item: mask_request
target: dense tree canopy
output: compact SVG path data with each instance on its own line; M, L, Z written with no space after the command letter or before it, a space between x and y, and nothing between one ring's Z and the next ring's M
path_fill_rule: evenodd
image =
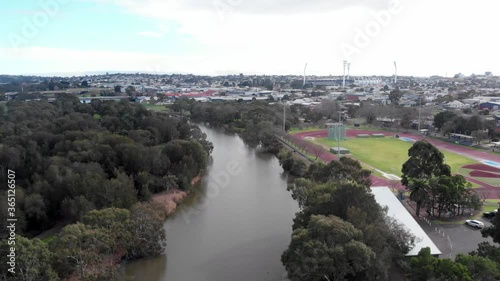
M334 216L312 216L306 228L299 228L294 230L289 248L283 253L282 260L288 272L289 276L292 280L316 281L325 280L362 280L360 276L365 276L367 270L371 265L376 256L372 249L362 242L362 232L354 227L352 224ZM352 279L355 277L359 279Z
M455 120L456 117L457 119L457 114L451 111L446 111L438 113L434 117L434 126L440 130L444 125L447 121L448 122Z
M393 261L401 262L403 257L414 245L414 237L401 225L391 218L386 216L385 211L377 203L369 190L370 184L369 178L370 172L363 170L357 161L344 157L327 165L311 165L310 169L304 178L296 179L288 188L292 193L292 197L298 201L300 209L294 220L292 240L289 247L282 255L282 259L291 280L387 280L388 269Z
M42 231L61 219L80 220L89 210L113 207L129 209L138 201L147 200L152 194L175 188L189 190L192 179L205 169L212 146L197 126L189 123L187 119L160 113L151 113L142 106L125 101L119 102L103 102L95 99L91 104L82 104L77 97L62 95L51 104L45 101L35 102L9 101L7 105L9 114L0 116L0 140L2 148L0 152L0 180L6 182L7 169L15 171L19 225L27 234Z
M465 209L479 210L482 205L479 195L473 191L471 184L467 182L463 176L459 175L450 176L450 167L444 163L444 154L426 140L416 142L408 151L409 159L403 164L402 171L403 173L402 182L410 193L410 200L416 202L416 215L419 216L421 207L426 205L428 215L440 217L447 214L450 217L463 214Z
M283 104L278 104L270 105L266 103L256 101L249 103L228 102L220 103L198 103L193 101L179 100L174 103L172 109L179 112L188 111L191 113L191 119L200 122L205 122L213 126L224 128L228 132L238 133L247 144L253 147L262 147L265 151L277 154L281 147L280 143L276 140L275 135L283 133ZM285 119L285 125L286 129L299 123L297 114L289 108L285 108L286 112Z
M450 166L444 163L444 156L442 152L437 149L434 145L425 140L421 140L414 143L408 152L409 159L402 165L402 185L408 186L411 179L429 179L432 177L444 175L449 176L451 175Z
M431 256L430 249L428 248L423 248L419 253L417 257L411 260L411 269L409 279L413 281L430 280L445 280L468 281L472 281L471 275L466 266L461 263L456 263L449 259L441 259Z
M24 281L55 281L59 279L52 266L52 263L54 259L53 253L49 251L47 244L38 239L31 240L19 235L15 239L15 245L9 245L8 240L3 240L0 244L0 261L2 264L2 270L0 274L0 280L11 281L21 280ZM15 247L15 277L7 273L8 263L10 260L7 256L10 252L10 247Z
M500 215L495 215L491 221L492 224L489 226L483 229L482 232L483 237L492 237L494 242L499 243L500 243ZM500 258L499 261L500 263Z

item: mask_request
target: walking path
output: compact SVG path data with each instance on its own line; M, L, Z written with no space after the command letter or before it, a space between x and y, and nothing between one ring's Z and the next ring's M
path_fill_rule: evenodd
M469 158L473 159L480 162L485 161L491 161L500 163L500 156L491 154L490 153L462 146L431 138L426 138L421 135L406 133L398 133L399 137L408 138L417 141L424 139L424 138L438 148ZM483 198L494 199L500 199L500 188L466 176L463 176L469 181L481 185L481 188L474 189L479 193L481 193ZM399 189L404 189L400 182L395 185L394 181L384 178L372 175L372 186L384 186L395 187ZM347 130L346 136L353 139L359 134L383 134L386 136L394 136L395 132L386 132L363 130ZM322 138L328 137L328 130L317 130L319 131L301 132L294 135L302 139L305 137ZM330 162L338 158L331 153L324 153L319 157L326 162Z

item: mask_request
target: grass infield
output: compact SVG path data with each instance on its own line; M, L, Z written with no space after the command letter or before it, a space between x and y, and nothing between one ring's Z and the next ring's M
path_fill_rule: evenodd
M401 170L403 163L407 161L408 157L408 151L412 144L412 143L393 138L351 138L340 142L340 146L349 149L353 157L374 167L386 173L395 174L393 175L401 176ZM458 173L460 167L465 165L477 163L477 161L452 153L446 151L442 151L445 156L446 163L451 167L453 173ZM316 140L331 147L337 146L337 141L333 141L325 138Z

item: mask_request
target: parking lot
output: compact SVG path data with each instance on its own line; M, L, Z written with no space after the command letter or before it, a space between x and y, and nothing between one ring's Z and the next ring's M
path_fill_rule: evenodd
M467 254L470 252L477 250L478 244L486 241L493 243L492 237L483 238L479 229L468 226L464 224L438 224L440 225L429 224L423 220L418 220L419 223L428 235L442 252L441 258L450 258L454 259L457 254L462 253ZM479 220L483 222L486 228L492 224L486 219L480 218Z

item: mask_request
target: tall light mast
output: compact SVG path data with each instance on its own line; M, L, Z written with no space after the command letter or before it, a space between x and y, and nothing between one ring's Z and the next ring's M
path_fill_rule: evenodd
M338 136L337 134L338 142L338 149L337 154L339 162L340 160L340 144L341 128L342 130L341 126L342 122L341 115L341 111L337 112L339 113L339 126L337 126L338 128Z
M308 63L306 63L304 68L303 77L303 87L305 86L306 82L306 70Z
M350 77L350 67L351 63L349 63L351 62L347 63L347 78L349 81Z
M343 78L342 87L345 88L346 71L347 61L344 60L343 63Z
M282 100L283 104L283 132L286 133L286 113L285 109L286 109L285 105L285 101Z
M395 60L394 62L395 73L394 76L394 84L398 83L397 82L397 65Z
M421 114L422 100L421 102L422 97L420 95L419 99L419 103L418 118L419 118L418 125L418 133L420 133L421 129Z

